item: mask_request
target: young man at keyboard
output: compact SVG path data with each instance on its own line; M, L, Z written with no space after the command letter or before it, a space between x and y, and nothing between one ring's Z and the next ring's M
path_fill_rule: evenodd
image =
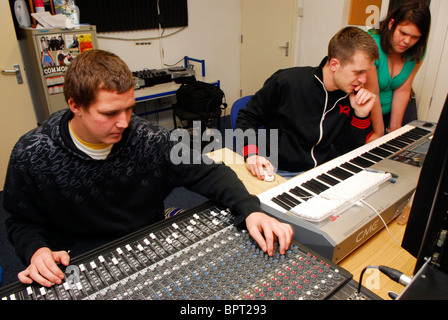
M370 115L376 96L364 88L368 71L373 68L374 62L378 57L378 49L370 35L357 27L346 27L338 32L331 40L328 47L328 54L317 67L294 67L277 71L267 80L262 88L250 99L245 107L240 110L236 122L236 128L242 129L246 136L243 152L248 170L260 179L264 179L264 171L270 175L275 171L286 178L290 178L319 165L337 156L352 150L364 144L372 132ZM278 165L275 169L269 160L258 154L256 135L258 129L263 126L266 136L266 155L278 152ZM269 150L271 133L274 129L278 130L278 150Z
M281 223L261 212L258 198L251 196L232 170L224 165L188 164L173 164L170 157L172 147L169 132L161 126L147 122L132 113L134 104L134 80L131 72L123 61L114 54L101 50L90 50L79 55L70 65L65 76L64 93L69 108L55 113L40 126L21 137L12 151L4 189L4 208L8 215L6 222L8 237L22 261L28 267L18 275L20 281L27 284L35 281L44 286L61 283L64 274L57 264L68 265L71 257L95 248L165 218L163 201L173 188L181 185L210 198L227 207L237 214L237 223L245 223L249 232L265 252L273 255L274 241L278 240L280 253L284 253L290 245L293 232L291 226Z

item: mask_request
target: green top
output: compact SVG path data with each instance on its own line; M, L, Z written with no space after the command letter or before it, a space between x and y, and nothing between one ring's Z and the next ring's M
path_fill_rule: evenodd
M372 36L376 42L379 49L379 59L374 63L377 68L378 81L380 93L379 93L382 110L382 114L387 114L391 112L391 106L393 95L393 91L400 86L405 82L412 72L416 64L416 60L406 60L402 69L399 74L392 78L390 74L389 69L387 54L383 51L381 47L380 42L381 35L375 30L370 30L369 32Z

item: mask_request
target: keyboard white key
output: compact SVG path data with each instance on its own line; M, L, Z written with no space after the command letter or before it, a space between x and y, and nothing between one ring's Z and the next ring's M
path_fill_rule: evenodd
M289 211L292 214L304 219L315 222L319 222L325 219L331 215L335 215L346 210L356 204L357 201L364 199L372 193L377 191L383 183L391 179L391 173L372 172L364 170L343 181L327 190L296 206Z

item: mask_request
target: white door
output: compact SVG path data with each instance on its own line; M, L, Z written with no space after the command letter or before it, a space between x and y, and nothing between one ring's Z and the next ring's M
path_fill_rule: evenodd
M432 16L431 18L432 22L429 42L428 43L427 55L421 69L417 75L416 79L413 86L416 93L418 112L418 118L425 121L436 122L438 121L448 93L448 22L446 18L448 14L448 1L444 0L432 0L430 8Z
M9 5L8 0L0 0L0 26L2 43L2 47L0 51L0 68L2 71L0 74L0 95L1 99L0 106L0 191L3 190L5 175L10 153L14 144L20 136L31 129L36 126L36 118L31 100L20 52L15 33L11 12ZM4 73L3 70L14 70L14 65L19 65L24 84L18 84L17 79L15 74Z
M300 45L297 50L296 57L296 65L301 66L318 66L327 54L329 42L336 32L347 25L350 0L300 0L300 6L302 13L302 17L299 22L300 26L298 38L300 39Z
M441 56L441 58L436 79L428 112L427 120L433 122L438 122L441 113L446 99L447 99L448 89L447 82L448 84L448 72L446 72L448 69L448 31L445 36L445 42Z
M297 18L297 0L241 0L242 6L242 33L241 56L241 95L244 96L253 94L262 87L265 80L273 73L279 69L286 68L293 66Z

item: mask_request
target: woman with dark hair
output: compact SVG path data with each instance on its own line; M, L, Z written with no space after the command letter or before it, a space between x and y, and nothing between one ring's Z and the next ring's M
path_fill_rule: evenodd
M380 29L368 31L377 43L381 57L375 63L375 67L368 73L366 88L380 97L376 102L371 114L371 118L374 126L374 133L370 139L370 141L381 136L385 133L393 131L402 126L404 116L410 97L414 78L422 64L425 53L430 30L431 16L428 6L423 1L410 1L394 9L380 25Z

